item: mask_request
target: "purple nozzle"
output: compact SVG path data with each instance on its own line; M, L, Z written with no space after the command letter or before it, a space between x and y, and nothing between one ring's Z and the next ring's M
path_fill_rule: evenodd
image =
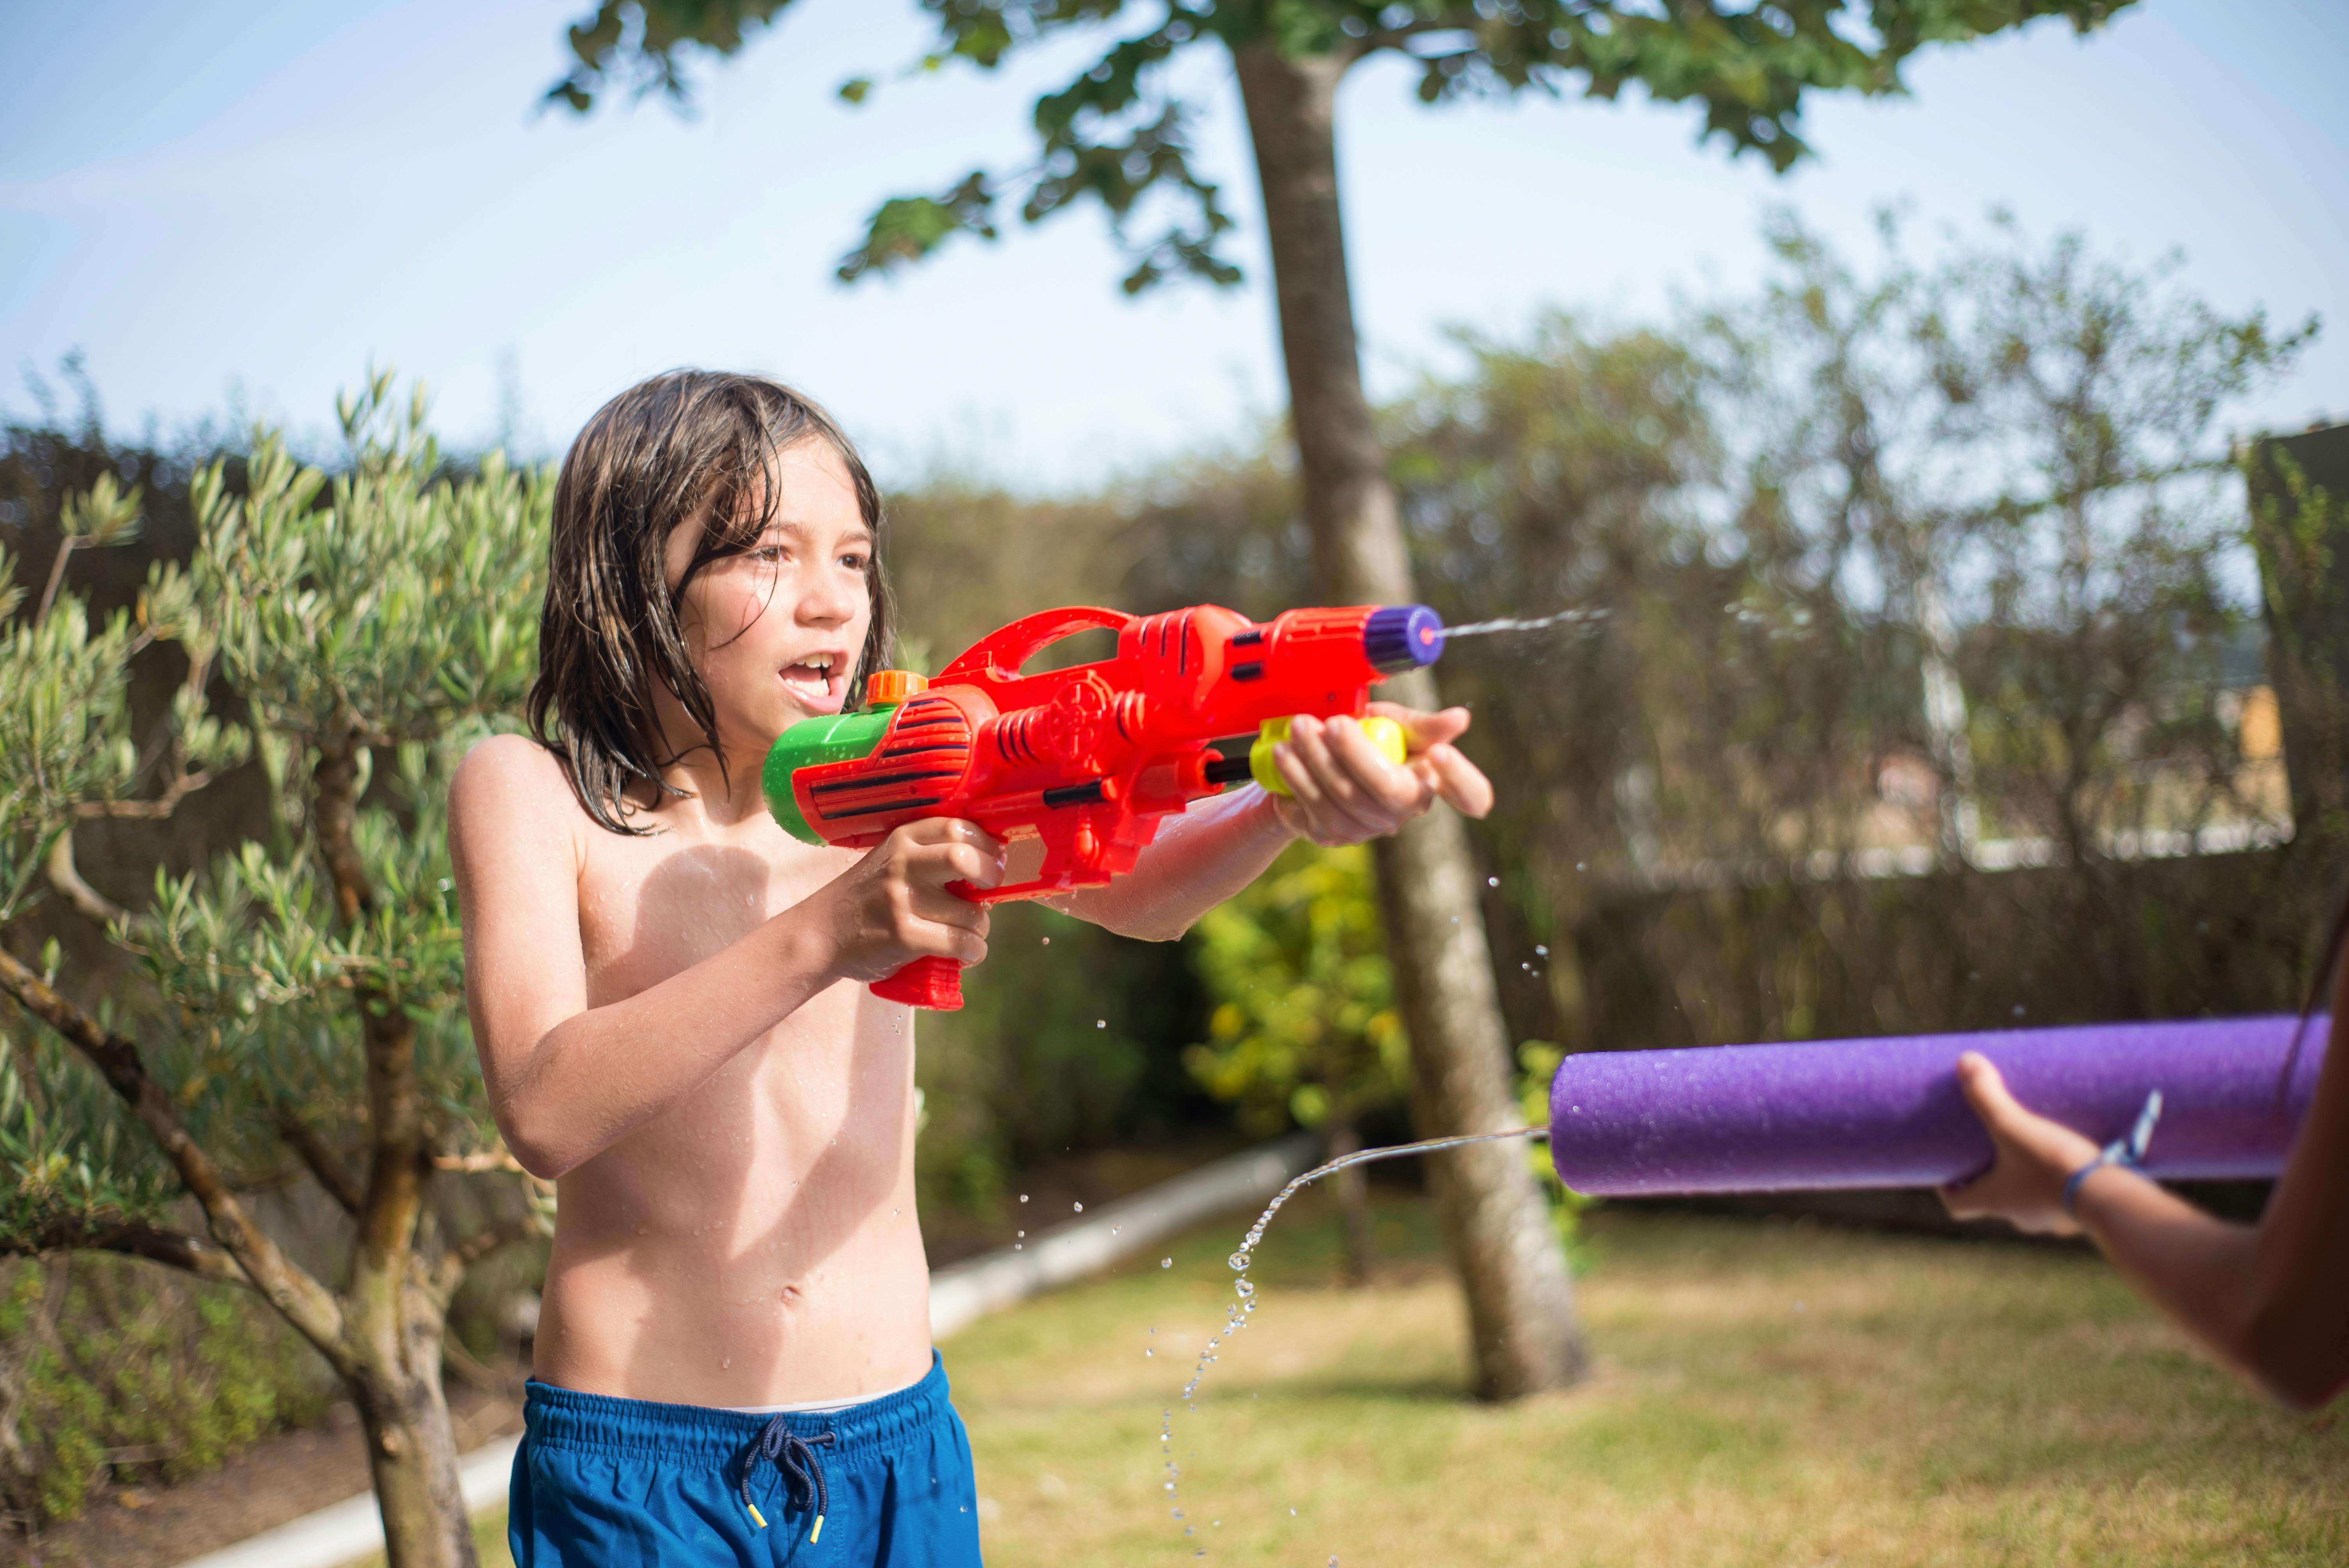
M1992 1146L1958 1088L1953 1068L1961 1052L1977 1051L1997 1065L2018 1101L2103 1143L2127 1132L2152 1089L2161 1090L2164 1107L2145 1158L2147 1171L2159 1178L2257 1178L2277 1174L2312 1099L2330 1033L2326 1017L2309 1019L2296 1058L2292 1048L2301 1020L2284 1016L1771 1045L1587 1053L1566 1057L1551 1088L1553 1165L1568 1186L1594 1196L1935 1186L1968 1178L1989 1165Z
M1373 611L1364 626L1363 638L1365 657L1384 676L1433 665L1444 651L1444 633L1441 618L1427 605L1383 606Z

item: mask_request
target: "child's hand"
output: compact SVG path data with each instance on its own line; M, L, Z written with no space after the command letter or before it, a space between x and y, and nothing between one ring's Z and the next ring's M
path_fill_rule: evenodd
M1401 723L1407 738L1406 763L1397 767L1379 752L1350 717L1322 720L1301 715L1292 721L1289 739L1275 748L1273 758L1292 795L1273 797L1279 819L1291 831L1327 846L1352 844L1395 832L1403 823L1425 812L1439 797L1470 817L1483 818L1491 809L1495 796L1489 779L1450 743L1470 726L1468 710L1457 707L1432 714L1387 703L1372 703L1369 712Z
M836 944L833 966L844 976L865 982L885 978L916 959L936 954L972 965L987 957L988 910L947 890L948 882L963 882L982 889L997 886L1003 877L1002 843L969 821L942 818L906 822L816 896L829 904L818 916Z
M1953 1219L2002 1218L2024 1232L2061 1235L2077 1234L2080 1226L2063 1208L2063 1188L2069 1175L2097 1157L2099 1146L2079 1132L2026 1109L2012 1097L1993 1063L1970 1051L1960 1057L1956 1070L1961 1091L1991 1136L1996 1151L1992 1165L1980 1176L1940 1190L1942 1200Z

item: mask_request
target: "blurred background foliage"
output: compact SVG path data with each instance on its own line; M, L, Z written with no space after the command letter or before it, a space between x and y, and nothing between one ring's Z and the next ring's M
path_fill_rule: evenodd
M1641 324L1552 313L1507 339L1463 333L1455 358L1381 414L1422 583L1447 621L1586 611L1551 631L1458 643L1440 670L1447 697L1475 710L1465 748L1500 784L1500 808L1475 830L1496 960L1533 1114L1558 1052L2280 1008L2295 1006L2339 844L2292 820L2229 403L2281 370L2314 329L2221 314L2178 290L2166 268L2114 263L2074 237L2038 241L2001 219L1916 255L1895 222L1868 258L1842 257L1784 215L1771 221L1775 265L1758 287ZM963 1014L923 1021L920 1179L926 1212L996 1217L1019 1174L1114 1146L1213 1147L1301 1123L1344 1140L1401 1137L1402 1048L1361 857L1299 849L1179 945L1129 943L1039 907L1005 908ZM1030 497L944 469L893 493L882 552L898 590L906 662L929 668L1013 615L1054 603L1102 603L1142 613L1204 600L1263 616L1306 599L1307 549L1284 433L1174 459L1090 495ZM104 478L143 497L139 541L73 555L63 576L95 628L134 606L150 564L190 557L190 475L218 456L232 490L253 483L235 440L122 441L63 416L8 431L0 459L0 536L26 583L47 582L69 501ZM117 902L206 866L225 843L270 836L273 780L256 758L159 823L106 820L79 835L82 874ZM18 1333L0 1336L0 1429L28 1433L104 1381ZM3 1019L12 1057L0 1123L12 1165L71 1181L71 1152L46 1145L19 1081L69 1094L79 1069ZM55 1324L52 1346L136 1311L96 1305L61 1262L0 1264L0 1303ZM0 933L29 962L55 941L78 973L140 984L88 922L52 903ZM218 1397L239 1409L301 1409L262 1340L217 1362ZM161 641L134 661L132 730L151 731L189 676L187 650ZM487 1291L458 1302L451 1332L486 1349L499 1302ZM374 789L390 807L408 770L387 750ZM434 809L403 801L378 820L420 831Z

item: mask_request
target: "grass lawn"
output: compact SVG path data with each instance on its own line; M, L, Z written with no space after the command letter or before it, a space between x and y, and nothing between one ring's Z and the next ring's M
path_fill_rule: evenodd
M1254 1273L1264 1305L1209 1372L1195 1413L1174 1409L1184 1522L1168 1516L1159 1421L1231 1295L1224 1262L1246 1220L1200 1231L1156 1259L976 1326L947 1346L957 1401L975 1437L988 1555L998 1564L1168 1564L1195 1557L1247 1564L1670 1563L2337 1563L2349 1559L2349 1439L2332 1420L2276 1410L2197 1360L2090 1255L1601 1210L1588 1219L1589 1269L1579 1297L1598 1369L1583 1387L1495 1409L1466 1401L1462 1310L1439 1271L1427 1208L1405 1198L1382 1201L1379 1228L1392 1266L1371 1289L1336 1287L1334 1216L1309 1192L1270 1230Z

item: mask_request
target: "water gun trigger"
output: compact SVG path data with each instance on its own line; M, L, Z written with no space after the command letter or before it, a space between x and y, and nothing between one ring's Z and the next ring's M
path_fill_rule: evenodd
M1265 720L1248 751L1249 777L1269 793L1288 798L1292 792L1279 772L1273 755L1274 747L1289 739L1292 718L1285 717ZM1357 719L1366 738L1388 760L1398 767L1403 765L1408 756L1408 738L1400 722L1380 715Z

